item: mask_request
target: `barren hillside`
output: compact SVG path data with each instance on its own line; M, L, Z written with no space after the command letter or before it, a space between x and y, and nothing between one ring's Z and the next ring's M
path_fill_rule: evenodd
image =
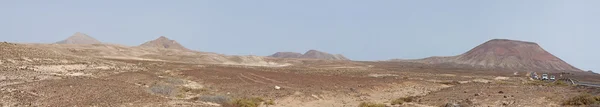
M497 68L519 70L530 70L544 72L551 72L574 71L581 71L580 69L576 68L557 57L546 51L540 46L537 43L503 39L494 39L484 43L461 55L449 57L432 57L419 60L413 60L411 61L422 62L432 64L447 64L451 63L463 65L483 67L484 68Z
M140 47L148 47L157 48L172 49L185 50L189 50L180 44L176 41L175 40L171 40L163 36L160 37L154 40L146 42L140 45Z
M68 38L64 40L55 43L60 44L100 44L101 42L92 37L89 36L83 33L77 32Z
M297 58L309 59L313 59L332 60L349 60L349 59L340 54L330 54L328 53L315 50L310 50L303 54L302 54L294 52L278 52L272 55L270 55L270 57L281 58Z
M284 58L298 58L304 54L293 52L278 52L274 54L269 56L269 57Z
M466 67L457 69L442 68L421 63L407 62L381 62L309 59L297 58L269 58L257 56L231 56L206 52L148 47L132 47L108 44L20 44L1 42L0 47L0 79L0 106L87 106L160 107L236 107L254 105L274 107L355 107L367 101L392 107L418 107L441 106L449 104L468 104L460 106L561 106L561 101L592 89L577 89L570 86L558 86L527 79L526 73L498 72L476 72L483 70ZM597 75L572 75L580 80L597 81ZM333 56L315 51L306 53L320 59ZM410 100L399 104L393 102L400 98L410 98ZM246 100L250 98L263 100Z

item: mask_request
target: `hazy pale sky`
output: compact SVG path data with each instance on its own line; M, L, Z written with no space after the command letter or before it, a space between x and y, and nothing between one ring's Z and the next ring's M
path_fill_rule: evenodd
M77 32L83 32L103 42L133 46L163 36L176 40L189 49L233 55L247 55L251 54L265 56L280 51L304 52L310 49L315 49L336 54L342 54L354 60L385 60L395 58L407 59L422 58L432 56L449 56L461 54L490 39L501 38L536 42L548 51L569 63L584 70L600 70L598 53L600 52L600 0L594 0L294 0L160 0L11 0L2 0L0 4L0 41L31 43L52 43L66 38Z

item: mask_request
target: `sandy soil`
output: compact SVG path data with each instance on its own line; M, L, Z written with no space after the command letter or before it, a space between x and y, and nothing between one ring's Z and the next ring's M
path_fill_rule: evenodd
M399 98L414 97L414 101L395 106L423 107L444 105L448 103L464 104L464 106L486 106L535 107L562 106L561 102L573 96L583 93L600 94L596 88L568 86L550 86L531 84L533 81L527 78L527 71L513 71L473 68L458 68L453 66L433 65L405 62L376 62L270 58L255 56L229 56L200 52L184 52L177 50L141 48L110 45L68 45L22 44L0 43L0 48L7 50L0 52L0 106L155 106L159 107L172 106L186 106L201 107L224 106L233 99L257 97L267 100L272 100L276 103L268 107L355 107L364 102L382 103L392 106L390 101ZM581 80L597 80L598 75L573 74L570 78L577 78Z

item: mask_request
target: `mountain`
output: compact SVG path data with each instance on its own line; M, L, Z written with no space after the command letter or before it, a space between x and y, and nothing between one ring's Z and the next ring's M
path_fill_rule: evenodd
M303 54L302 54L294 52L278 52L268 57L285 58L297 58L310 59L314 59L333 60L349 60L349 59L340 54L330 54L328 53L315 50L310 50Z
M83 33L77 32L68 38L64 40L55 43L60 44L101 44L101 42L92 37L89 36Z
M157 48L170 49L185 50L189 50L180 44L176 41L175 40L171 40L163 36L160 37L154 40L146 42L140 45L139 47L146 47Z
M295 52L278 52L274 54L269 56L269 57L284 58L298 58L303 55L303 54Z
M343 56L339 54L334 55L332 54L327 53L315 50L310 50L308 51L298 58L318 59L333 60L349 60Z
M503 39L493 39L482 44L461 55L448 57L431 57L415 61L434 64L439 64L443 63L446 64L450 63L488 68L498 68L518 70L529 70L545 72L579 71L581 70L567 63L543 49L543 48L536 43L531 42Z

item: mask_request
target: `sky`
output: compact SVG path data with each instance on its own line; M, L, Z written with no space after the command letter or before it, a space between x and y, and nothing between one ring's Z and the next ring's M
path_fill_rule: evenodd
M0 41L24 43L53 43L66 38L77 32L82 32L103 42L133 46L164 36L177 41L188 48L195 50L233 55L255 55L266 56L280 51L303 52L312 49L338 54L342 54L353 60L386 60L395 58L406 59L414 59L435 56L451 56L461 54L488 40L498 38L536 42L549 52L580 69L587 70L600 71L599 61L600 43L600 0L594 0L51 0L1 0L0 5Z

